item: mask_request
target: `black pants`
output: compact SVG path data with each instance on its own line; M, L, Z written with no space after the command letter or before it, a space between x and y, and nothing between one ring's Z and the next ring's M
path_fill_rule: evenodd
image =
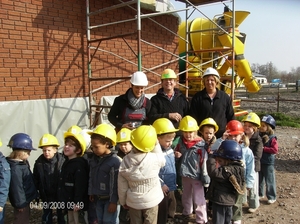
M217 203L212 203L213 216L212 217L213 224L229 224L231 223L232 213L232 206L228 206L216 204Z
M130 222L129 210L124 208L123 206L120 206L119 221L120 224L129 224Z

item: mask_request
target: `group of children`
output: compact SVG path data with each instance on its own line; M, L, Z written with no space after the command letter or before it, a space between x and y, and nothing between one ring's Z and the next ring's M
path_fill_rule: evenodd
M267 195L269 205L276 201L276 189L274 165L275 154L279 151L274 130L276 125L273 116L267 115L261 119L254 113L250 113L242 122L233 119L227 124L226 131L220 139L216 139L214 135L218 130L218 126L212 118L204 119L199 126L193 117L185 115L180 122L179 128L175 129L171 121L165 118L157 119L152 125L142 125L133 130L123 128L117 133L109 124L100 124L92 131L83 132L79 126L72 126L64 134L63 154L57 151L60 145L55 136L48 134L43 135L38 146L44 153L36 160L32 174L27 159L34 148L31 139L27 134L18 133L11 137L8 145L14 151L6 158L0 153L0 161L2 165L1 180L6 184L1 184L0 211L0 224L3 223L4 210L7 194L14 209L14 223L29 223L30 208L37 206L43 209L42 223L52 223L53 211L56 210L57 223L79 223L80 213L86 223L157 223L162 224L167 222L169 218L174 218L176 210L176 198L173 192L182 187L182 217L187 220L194 212L196 217L196 223L208 223L207 210L212 209L212 223L242 223L242 205L248 201L250 212L254 212L259 206L259 199ZM174 150L172 144L178 130L182 133ZM117 154L111 150L117 143L119 150ZM207 199L210 203L207 208Z

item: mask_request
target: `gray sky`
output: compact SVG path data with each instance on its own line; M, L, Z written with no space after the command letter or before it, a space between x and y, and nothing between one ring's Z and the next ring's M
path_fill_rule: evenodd
M249 11L250 15L245 20L239 27L240 32L247 33L245 48L245 57L249 62L250 64L257 63L262 65L271 62L277 67L279 71L285 71L289 72L292 68L300 67L300 0L235 0L235 10ZM211 19L216 15L223 12L224 5L219 3L218 4L206 5L202 6L200 10ZM170 1L174 5L175 9L180 9L185 8L185 4L174 0ZM189 20L196 18L205 18L200 12L194 12ZM183 20L185 19L185 12L179 13ZM231 2L227 2L227 5L231 8Z

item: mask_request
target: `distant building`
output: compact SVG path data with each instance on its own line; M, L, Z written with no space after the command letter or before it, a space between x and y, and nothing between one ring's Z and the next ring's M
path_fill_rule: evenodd
M256 79L259 84L263 85L267 85L268 83L267 79L265 75L262 75L257 73L253 73L254 78Z

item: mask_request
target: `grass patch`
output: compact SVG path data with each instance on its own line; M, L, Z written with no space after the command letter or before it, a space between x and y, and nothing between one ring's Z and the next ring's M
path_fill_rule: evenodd
M276 125L281 126L286 126L291 127L300 128L300 117L297 117L289 116L284 113L278 112L274 112L276 113L270 113L271 116L273 116L276 122ZM257 114L261 117L265 114L262 113L261 114Z

